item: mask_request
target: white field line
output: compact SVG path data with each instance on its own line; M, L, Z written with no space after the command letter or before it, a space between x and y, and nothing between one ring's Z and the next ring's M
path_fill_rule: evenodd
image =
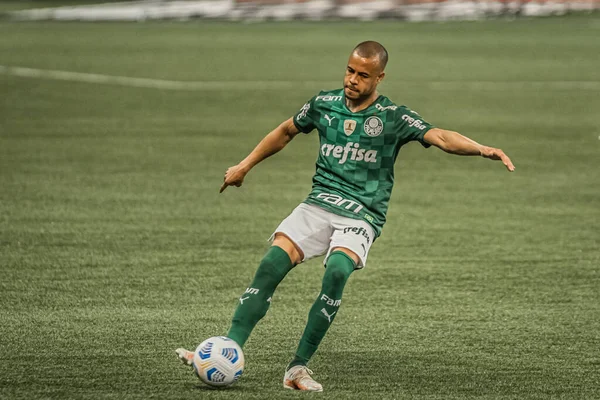
M244 90L265 88L272 89L291 88L299 84L291 81L179 81L145 78L119 76L54 70L47 70L19 67L8 67L0 65L0 73L20 77L59 80L75 82L115 85L133 87L173 90L205 90L238 89Z
M50 70L0 65L0 74L28 78L46 79L88 83L168 90L187 90L191 91L212 90L259 90L270 89L277 90L304 87L313 87L322 88L337 87L341 85L341 79L337 81L293 81L275 80L271 81L261 80L225 81L180 81L131 77L54 70ZM400 81L388 80L384 86L401 87L410 87L410 86L432 90L473 90L508 91L529 89L542 90L577 90L600 91L600 81L430 81L426 82L412 81Z

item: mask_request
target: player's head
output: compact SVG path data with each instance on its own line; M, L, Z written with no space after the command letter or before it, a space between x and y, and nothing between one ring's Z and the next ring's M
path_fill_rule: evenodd
M352 100L358 100L369 97L375 91L377 86L385 76L384 70L388 60L388 52L380 43L373 41L366 41L357 45L353 50L349 58L344 79L344 90L346 97Z

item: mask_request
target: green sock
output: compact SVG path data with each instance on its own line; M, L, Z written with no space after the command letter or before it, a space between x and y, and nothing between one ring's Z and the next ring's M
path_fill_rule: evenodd
M326 269L323 279L322 289L317 299L309 312L308 321L294 358L288 366L288 369L296 365L306 365L317 349L321 341L325 335L339 308L344 287L348 278L355 268L355 263L349 256L342 252L336 251L331 254L327 262Z
M227 336L243 347L258 321L264 317L270 305L272 296L276 288L286 275L293 267L292 263L288 255L284 250L277 246L272 246L267 252L262 260L251 284L240 298L232 320L231 326Z

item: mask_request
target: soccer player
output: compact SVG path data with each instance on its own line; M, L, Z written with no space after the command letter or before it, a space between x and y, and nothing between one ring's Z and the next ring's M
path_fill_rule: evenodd
M283 149L300 132L307 133L318 130L320 147L311 193L276 229L272 237L272 245L263 258L250 285L240 298L227 336L243 347L256 324L267 313L274 290L292 268L309 259L325 254L325 268L321 291L309 312L306 326L295 354L284 374L283 384L285 388L306 391L322 391L323 387L311 377L312 373L307 366L338 312L344 287L351 273L366 266L369 249L382 230L394 181L394 164L401 147L408 142L417 141L427 148L433 145L448 153L482 157L501 161L510 172L515 169L509 157L500 149L482 145L458 133L434 127L414 111L402 105L397 105L377 91L377 86L384 79L388 53L382 45L372 40L356 45L349 58L342 89L321 92L308 101L296 114L269 133L243 161L227 170L220 191L230 186L241 186L247 173L261 161ZM190 364L194 354L184 349L176 349L178 356L186 364Z

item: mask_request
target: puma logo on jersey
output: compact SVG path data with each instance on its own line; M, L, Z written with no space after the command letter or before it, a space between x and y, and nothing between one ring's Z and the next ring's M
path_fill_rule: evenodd
M328 313L325 308L322 308L321 311L327 318L330 324L332 322L331 320L336 313L337 312L334 312L331 314Z
M343 164L349 159L353 161L363 161L373 163L377 162L377 150L371 150L361 149L359 143L348 142L344 147L333 144L323 144L321 148L321 154L326 157L331 156L336 159L339 159L338 163Z
M324 117L328 122L329 126L331 126L331 122L336 118L335 116L331 117L329 115L325 114L324 113Z

